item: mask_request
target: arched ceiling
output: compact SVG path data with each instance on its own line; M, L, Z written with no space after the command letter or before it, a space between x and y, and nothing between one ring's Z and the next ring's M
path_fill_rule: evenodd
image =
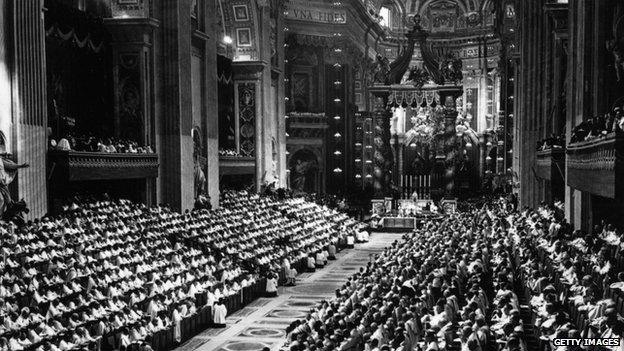
M449 5L458 7L463 13L480 12L484 11L491 4L492 0L401 0L406 2L406 8L408 8L410 13L417 13L422 14L426 12L429 7L438 7L441 5Z
M423 27L430 30L433 33L439 33L441 34L475 30L492 29L494 21L493 0L361 0L366 3L368 8L374 11L378 11L381 6L395 5L393 7L401 12L400 16L408 20L415 15L420 15Z

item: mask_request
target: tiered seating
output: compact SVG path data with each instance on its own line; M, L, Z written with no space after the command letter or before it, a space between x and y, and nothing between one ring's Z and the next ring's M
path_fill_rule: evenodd
M284 350L462 350L564 350L553 343L553 338L617 338L624 345L624 320L621 316L624 308L624 281L621 234L609 225L596 228L593 236L584 236L579 232L572 232L557 211L545 208L535 211L514 212L505 201L486 203L481 209L468 205L469 211L429 225L405 237L405 243L394 243L365 268L353 276L337 293L336 298L319 304L305 320L295 322L286 330L289 334ZM530 297L530 307L523 304Z
M516 247L531 248L519 250L516 259L523 263L522 280L526 295L530 297L537 337L541 340L541 348L555 348L551 341L556 337L622 337L624 329L621 316L624 312L624 301L621 288L622 284L618 282L610 283L616 279L621 281L624 276L615 274L624 268L622 258L621 234L617 233L613 227L607 225L602 228L595 228L596 235L584 236L579 232L569 233L555 218L556 209L543 207L540 211L526 214L515 219L514 243Z
M513 262L507 246L503 245L505 235L500 223L492 224L485 210L478 216L471 214L454 215L442 221L430 222L428 226L405 236L402 243L395 242L364 269L354 275L338 292L334 299L323 302L313 310L307 319L293 323L288 329L289 335L284 350L443 350L494 350L500 345L523 345L522 322L518 317L518 297L509 289L513 281ZM490 316L493 310L496 317L490 321Z
M329 231L337 224L315 222L327 231L308 230L297 234L297 243L277 254L267 249L273 242L264 243L266 234L278 241L282 234L271 234L278 228L283 231L296 227L286 215L306 216L306 204L293 199L282 203L277 200L232 193L224 208L211 212L205 210L180 214L163 207L150 208L127 201L106 201L68 208L63 217L45 218L19 229L9 224L0 226L3 259L0 263L0 349L20 350L139 349L150 346L157 350L169 349L212 323L211 308L216 301L224 301L230 314L262 294L264 290L264 279L260 274L263 268L278 268L285 254L297 256L303 251L321 248L331 238L345 234ZM356 225L337 214L333 215L346 225ZM301 212L292 207L295 203L301 205ZM205 238L203 242L194 242L192 238ZM278 211L289 206L283 215ZM189 241L198 245L186 246ZM240 195L242 202L235 200Z
M285 261L294 262L296 267L303 268L309 256L320 254L324 257L328 256L327 249L329 245L345 246L348 237L355 237L356 231L362 226L349 217L334 210L305 201L300 198L288 199L283 201L242 192L224 194L222 201L222 209L215 211L198 211L192 215L194 220L188 229L176 231L175 235L184 238L187 244L213 254L224 251L234 259L235 263L264 275L278 273L281 268L280 264ZM251 218L248 213L254 214Z

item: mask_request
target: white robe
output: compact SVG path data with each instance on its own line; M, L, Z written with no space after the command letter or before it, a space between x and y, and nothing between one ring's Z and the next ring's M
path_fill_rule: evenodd
M364 231L358 231L357 233L356 231L357 241L362 242L368 242L369 240L369 236L368 232Z
M271 279L267 279L266 284L266 292L271 293L276 292L277 290L277 283L276 279L272 278Z
M224 304L216 304L213 309L214 309L213 316L213 322L216 324L226 324L226 321L227 309Z
M347 236L347 245L352 246L350 245L354 245L354 241L355 241L353 236L352 235L348 235L350 236Z
M181 340L181 325L182 317L180 313L177 309L174 309L174 310L172 314L172 320L174 327L174 339L178 342L182 341Z

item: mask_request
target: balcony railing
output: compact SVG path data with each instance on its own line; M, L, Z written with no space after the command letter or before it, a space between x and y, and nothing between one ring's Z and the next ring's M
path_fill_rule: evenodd
M85 152L73 151L49 151L50 179L69 181L100 180L125 179L154 178L158 176L159 158L158 154L144 154Z
M624 195L624 182L622 181L624 174L624 135L613 133L608 135L604 138L570 144L566 149L567 184L573 188L593 194L609 198L615 198ZM620 181L616 181L619 177Z
M232 175L255 174L255 157L233 156L219 156L219 171L220 175Z
M288 114L288 127L293 128L319 128L323 129L328 127L328 120L327 116L323 113L300 113L292 112Z
M552 148L547 150L541 150L537 152L536 169L536 174L539 178L550 181L554 179L564 179L565 154L565 150L561 148Z

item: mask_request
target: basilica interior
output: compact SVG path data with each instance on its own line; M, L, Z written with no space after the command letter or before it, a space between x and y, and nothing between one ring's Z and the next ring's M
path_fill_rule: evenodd
M0 0L0 292L0 351L64 351L68 350L187 351L564 351L583 345L586 350L622 350L624 342L624 2L617 0Z

